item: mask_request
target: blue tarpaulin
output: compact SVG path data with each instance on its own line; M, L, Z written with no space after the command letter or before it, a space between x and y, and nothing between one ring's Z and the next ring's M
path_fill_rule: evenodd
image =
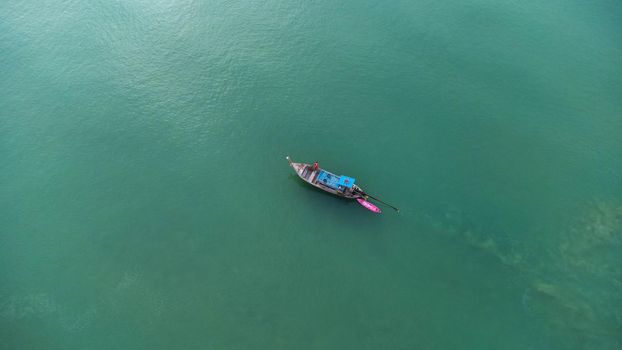
M356 179L346 176L338 176L329 172L322 170L318 176L316 181L336 190L342 190L345 188L352 188L352 187Z
M317 181L320 182L325 185L334 189L339 189L339 183L338 185L339 178L335 175L322 170L318 176Z
M355 181L355 179L347 176L340 176L339 178L338 185L343 186L351 189Z

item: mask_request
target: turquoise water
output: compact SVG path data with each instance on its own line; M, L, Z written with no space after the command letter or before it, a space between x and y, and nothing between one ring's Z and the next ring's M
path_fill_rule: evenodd
M24 1L0 3L0 342L8 349L622 349L622 5L617 1L427 1L423 2L247 1ZM354 177L365 190L403 209L398 215L388 208L378 217L355 203L318 192L297 179L285 161L285 155Z

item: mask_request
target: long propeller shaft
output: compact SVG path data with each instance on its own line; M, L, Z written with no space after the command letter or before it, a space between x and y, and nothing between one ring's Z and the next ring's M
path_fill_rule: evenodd
M399 208L396 207L381 200L373 196L361 191L357 191L357 193L359 193L364 196L367 197L371 198L381 203L390 207L398 212L400 211Z

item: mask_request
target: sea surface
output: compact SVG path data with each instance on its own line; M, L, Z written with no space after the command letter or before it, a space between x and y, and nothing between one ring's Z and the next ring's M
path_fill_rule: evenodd
M0 2L0 349L17 349L392 349L622 349L622 3L618 0L319 1L237 0L19 0ZM352 176L363 189L402 210L398 213L385 206L379 216L353 202L327 195L298 180L285 159L288 154L296 161L318 164L334 173Z

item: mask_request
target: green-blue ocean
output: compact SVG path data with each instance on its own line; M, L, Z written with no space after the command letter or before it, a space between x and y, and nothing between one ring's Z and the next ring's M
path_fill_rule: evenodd
M283 0L7 0L0 2L0 349L245 349L495 349L622 349L622 3L618 0L317 1ZM336 174L352 176L365 191L401 209L399 213L378 203L384 213L375 215L355 202L319 191L298 178L284 157L289 155L294 161L312 163Z

